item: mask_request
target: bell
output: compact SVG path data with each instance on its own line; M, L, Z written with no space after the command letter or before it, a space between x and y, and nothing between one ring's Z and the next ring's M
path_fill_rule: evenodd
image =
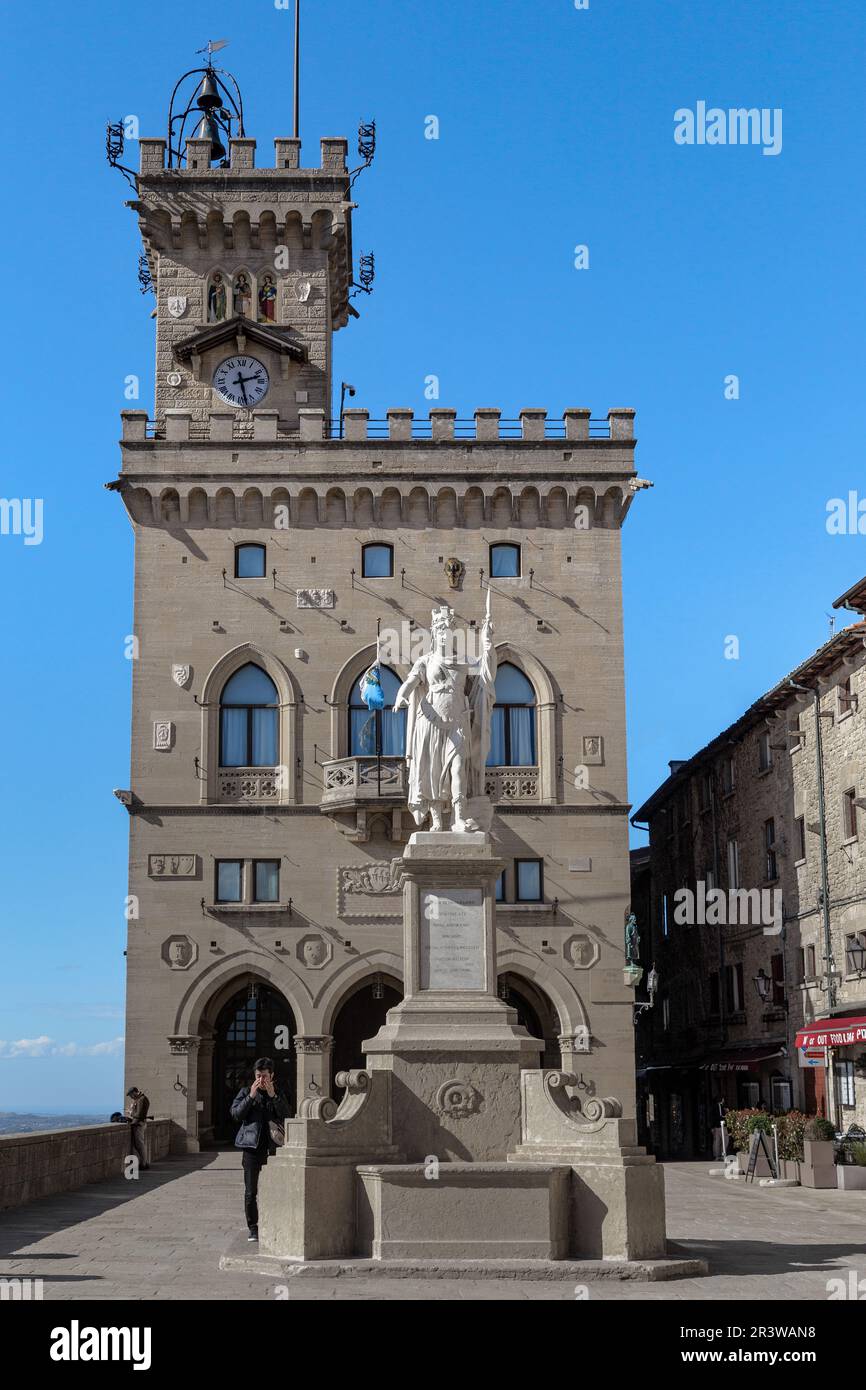
M216 85L210 74L206 72L196 104L205 112L212 110L222 105L222 99L217 90Z
M226 158L226 151L221 139L219 129L212 115L208 111L203 116L195 135L195 139L209 139L211 143L211 163Z

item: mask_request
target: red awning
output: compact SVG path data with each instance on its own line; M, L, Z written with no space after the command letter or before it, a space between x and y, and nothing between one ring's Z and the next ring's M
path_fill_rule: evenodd
M765 1047L730 1049L714 1055L700 1065L700 1069L716 1072L728 1072L751 1071L761 1063L784 1055L781 1049L769 1050Z
M808 1026L801 1028L796 1035L795 1045L799 1048L842 1047L866 1043L866 1016L846 1018L842 1017L819 1020Z

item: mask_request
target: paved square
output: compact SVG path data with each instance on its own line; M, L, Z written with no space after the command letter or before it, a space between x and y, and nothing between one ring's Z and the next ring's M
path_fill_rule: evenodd
M45 1299L151 1300L156 1299L274 1299L281 1296L272 1278L219 1271L219 1257L243 1229L241 1157L231 1150L167 1159L132 1183L120 1178L0 1214L0 1277L42 1277ZM846 1277L851 1268L866 1281L866 1193L762 1188L707 1175L708 1164L665 1164L669 1236L682 1253L709 1260L711 1276L661 1284L598 1282L589 1286L589 1298L605 1300L826 1300L828 1279ZM499 1281L356 1279L288 1281L283 1287L291 1300L482 1299L574 1300L575 1290L570 1282Z

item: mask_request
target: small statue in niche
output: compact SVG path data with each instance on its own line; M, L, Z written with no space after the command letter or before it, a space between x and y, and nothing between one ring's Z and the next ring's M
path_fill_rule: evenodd
M226 286L221 272L214 272L208 291L208 321L214 323L225 320L227 303Z
M625 948L626 960L628 964L639 964L640 939L638 931L636 915L630 911L625 924Z
M234 315L251 316L252 300L252 290L249 278L245 272L241 272L236 276L234 287L233 309Z
M265 322L276 322L276 306L277 290L273 276L269 274L264 274L258 293L259 311L259 320Z

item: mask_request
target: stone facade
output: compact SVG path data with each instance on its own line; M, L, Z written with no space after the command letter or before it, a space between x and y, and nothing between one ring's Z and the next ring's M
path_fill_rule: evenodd
M623 985L623 925L629 901L620 557L620 529L635 494L633 411L617 410L595 423L587 410L567 411L560 424L531 409L512 427L492 408L478 411L470 427L442 409L425 422L393 409L381 427L363 411L347 412L342 433L330 421L330 332L347 321L351 208L343 142L325 142L321 169L300 169L295 142L279 142L276 169L162 169L160 141L142 141L143 175L137 209L157 291L157 413L125 412L118 490L136 531L131 786L118 794L130 815L127 1082L145 1087L157 1112L171 1116L178 1148L228 1136L227 1103L258 1052L273 1054L296 1103L329 1095L334 1072L364 1064L359 1041L373 1035L403 990L402 927L391 867L411 834L402 758L352 753L349 705L358 703L358 681L375 656L377 626L399 646L390 666L402 680L433 607L449 603L462 624L481 623L490 586L498 661L516 666L533 688L535 761L489 768L497 855L506 862L504 897L497 910L500 990L544 1044L543 1062L579 1072L584 1095L618 1096L626 1116L634 1113L632 994ZM278 281L277 342L232 329L267 367L272 385L259 410L228 410L208 383L219 354L242 351L232 338L210 347L202 309L213 269L262 275L267 263ZM278 755L266 766L220 764L220 697L228 679L248 663L262 668L276 688ZM239 901L217 901L216 862L243 862ZM394 547L391 576L364 577L363 546L373 541ZM236 546L265 546L263 578L236 578ZM255 901L256 860L280 865L276 901ZM520 546L519 573L491 577L491 545ZM518 901L518 860L542 862L539 895ZM168 296L186 296L186 319L173 318ZM259 1023L269 1008L273 1033L263 1038ZM163 384L176 369L184 378L180 389ZM299 279L312 285L305 301L294 290Z
M761 1103L772 1109L798 1108L827 1114L841 1126L866 1125L866 1044L834 1051L827 1076L823 1050L808 1057L794 1045L798 1029L818 1019L866 1015L866 970L858 966L857 945L866 946L866 863L862 846L866 817L866 624L859 620L837 634L689 761L671 764L671 776L633 816L635 823L649 822L650 849L633 854L633 896L645 902L643 961L660 972L655 1004L640 1017L639 1052L644 1132L664 1155L707 1153L716 1100L720 1095L730 1108ZM704 894L715 886L723 892L719 923ZM749 908L733 890L759 890ZM675 895L684 888L692 889L693 899Z

